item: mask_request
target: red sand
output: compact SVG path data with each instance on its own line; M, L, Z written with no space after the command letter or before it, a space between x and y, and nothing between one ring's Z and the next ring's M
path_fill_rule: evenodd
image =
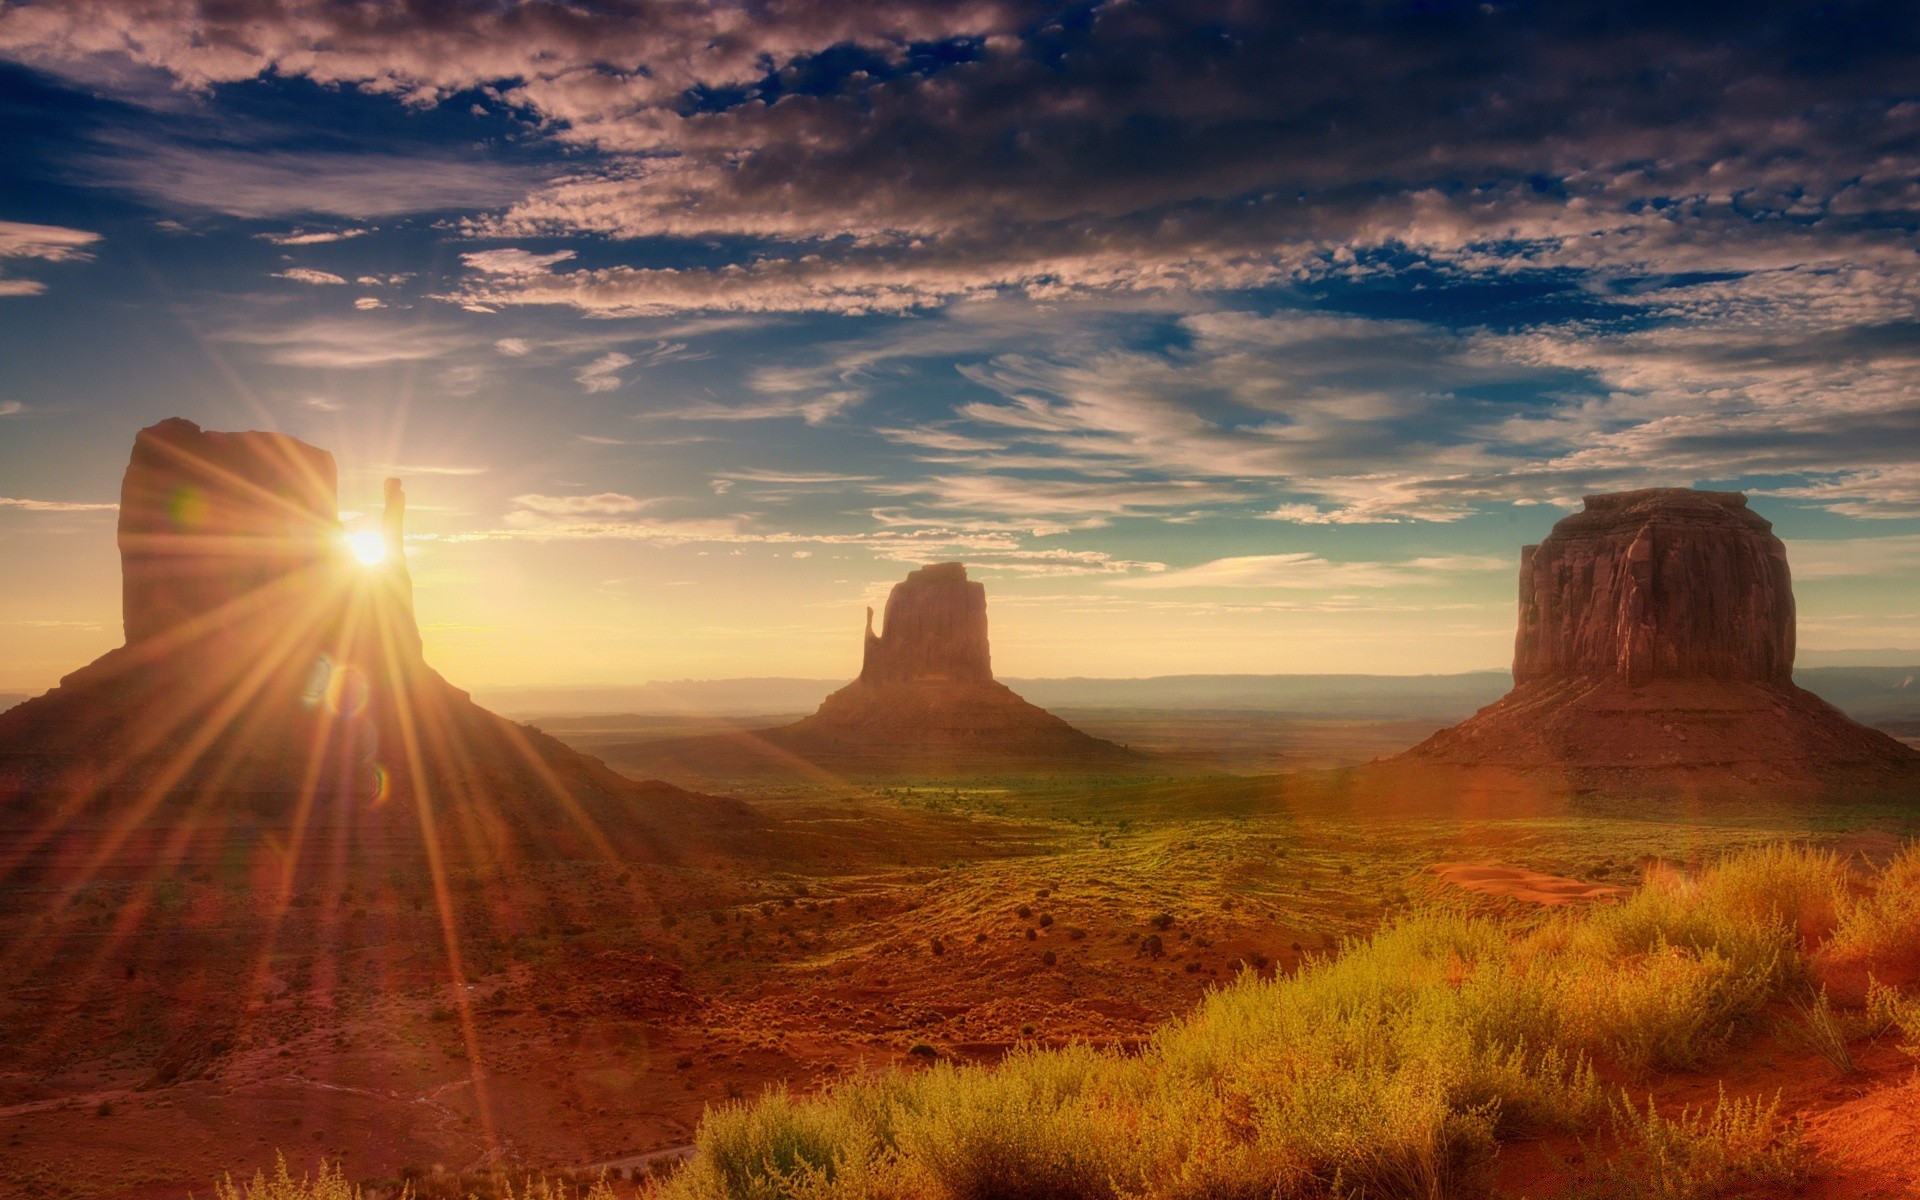
M1619 886L1591 883L1519 868L1485 864L1439 863L1429 869L1444 882L1470 892L1497 897L1508 897L1544 906L1559 906L1577 902L1618 899L1628 890Z

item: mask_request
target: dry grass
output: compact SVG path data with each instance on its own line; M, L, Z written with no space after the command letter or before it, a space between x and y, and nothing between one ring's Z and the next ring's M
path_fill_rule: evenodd
M996 1198L1463 1197L1484 1194L1497 1141L1533 1129L1595 1130L1610 1110L1592 1069L1598 1060L1635 1073L1701 1065L1760 1022L1765 1008L1806 984L1806 947L1844 926L1852 912L1843 865L1825 852L1777 847L1732 859L1694 878L1657 870L1628 902L1551 920L1526 934L1451 912L1417 914L1281 980L1242 975L1132 1056L1083 1048L1019 1051L994 1068L953 1066L855 1080L815 1099L780 1094L710 1112L693 1163L664 1188L671 1200L741 1200L938 1195L964 1200ZM1624 1148L1607 1195L1686 1200L1770 1185L1799 1171L1797 1142L1771 1106L1745 1100L1670 1117L1615 1103L1610 1121Z
M1781 1121L1778 1098L1729 1101L1723 1092L1711 1109L1687 1107L1671 1117L1660 1114L1650 1099L1643 1110L1626 1101L1614 1107L1611 1124L1624 1149L1578 1191L1597 1200L1726 1200L1792 1196L1807 1176L1809 1156L1796 1125Z
M709 1109L689 1165L659 1187L662 1200L1239 1200L1429 1200L1486 1196L1499 1142L1540 1130L1602 1135L1615 1152L1583 1185L1609 1200L1689 1200L1782 1194L1806 1172L1797 1132L1771 1103L1747 1098L1668 1114L1605 1093L1596 1065L1635 1076L1706 1065L1798 996L1807 1038L1839 1065L1851 1033L1893 1030L1920 1045L1920 1001L1902 989L1873 982L1863 1012L1838 1012L1814 986L1814 966L1841 948L1852 962L1903 961L1920 921L1920 851L1910 850L1877 878L1862 882L1826 851L1779 846L1733 856L1694 875L1654 868L1625 903L1548 916L1523 926L1443 908L1415 912L1277 979L1247 972L1159 1031L1140 1052L1022 1046L992 1068L939 1061L924 1069L861 1076L807 1098L781 1091ZM281 1174L219 1200L353 1200L337 1176L297 1185Z

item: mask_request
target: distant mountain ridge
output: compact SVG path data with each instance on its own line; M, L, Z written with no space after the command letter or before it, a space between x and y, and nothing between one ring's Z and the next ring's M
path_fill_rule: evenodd
M1128 678L1010 678L1005 682L1037 705L1061 709L1138 709L1282 712L1353 719L1457 719L1497 699L1510 685L1511 675L1502 669L1441 675L1403 676L1351 674L1313 675L1202 674ZM842 681L771 677L734 679L662 681L633 686L477 689L475 698L493 709L521 717L624 713L656 715L760 716L811 711ZM1808 667L1794 672L1795 681L1864 723L1920 721L1920 663L1910 667Z

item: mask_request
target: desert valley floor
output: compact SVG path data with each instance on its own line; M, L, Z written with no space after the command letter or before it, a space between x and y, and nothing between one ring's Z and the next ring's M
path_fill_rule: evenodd
M891 1067L996 1058L1018 1043L1132 1045L1239 971L1288 972L1414 906L1455 906L1535 922L1569 888L1578 896L1634 885L1649 862L1688 868L1733 849L1802 839L1882 862L1920 828L1912 808L1607 796L1546 800L1509 783L1385 804L1357 795L1341 771L1289 775L759 781L762 828L676 862L528 864L479 875L454 873L440 895L425 878L345 869L266 904L239 860L190 861L158 883L133 860L71 893L53 916L10 919L0 1020L0 1191L25 1197L204 1195L223 1173L338 1158L351 1179L431 1178L506 1162L619 1176L671 1161L690 1141L704 1105ZM1700 1076L1648 1084L1666 1097L1778 1089L1838 1154L1820 1186L1829 1196L1912 1195L1901 1139L1920 1138L1920 1084L1892 1045L1862 1048L1859 1073L1842 1078L1812 1054L1768 1040ZM1579 1158L1573 1141L1519 1146L1500 1165L1510 1195L1544 1190ZM464 989L448 986L439 947L444 910L459 933ZM48 913L47 896L10 896L7 913ZM65 946L68 968L49 975L35 956Z

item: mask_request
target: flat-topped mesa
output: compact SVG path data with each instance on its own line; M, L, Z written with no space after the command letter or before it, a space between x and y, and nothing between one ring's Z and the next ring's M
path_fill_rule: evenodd
M244 615L281 586L304 588L303 575L313 575L315 584L340 564L342 543L336 496L336 466L331 454L285 435L266 432L206 432L190 421L174 417L139 431L123 482L118 527L123 573L123 619L127 644L141 643L201 617L212 621Z
M884 633L874 634L872 609L868 608L861 681L869 684L941 681L988 682L992 680L984 584L968 580L964 564L955 562L930 565L913 571L891 589L885 608Z
M1585 497L1585 510L1560 520L1542 543L1522 549L1518 625L1513 673L1517 684L1548 680L1616 678L1637 686L1654 680L1716 680L1789 684L1795 650L1795 611L1785 547L1741 493L1661 488Z
M1785 547L1740 494L1672 488L1587 497L1584 511L1559 520L1545 541L1522 552L1514 687L1502 699L1397 757L1397 762L1518 771L1579 789L1620 787L1701 789L1911 787L1920 777L1920 754L1884 733L1858 725L1818 697L1794 685L1795 611Z

